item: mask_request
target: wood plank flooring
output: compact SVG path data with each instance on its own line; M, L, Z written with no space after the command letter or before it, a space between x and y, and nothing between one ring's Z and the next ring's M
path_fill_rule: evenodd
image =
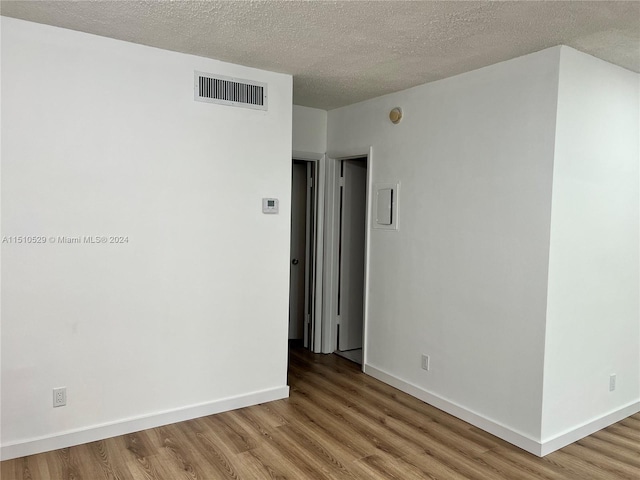
M541 459L361 373L357 365L337 356L314 355L302 349L292 348L289 376L291 396L287 399L51 452L2 462L1 480L112 480L323 479L415 479L540 480L573 479L577 480L640 479L640 414L635 415Z

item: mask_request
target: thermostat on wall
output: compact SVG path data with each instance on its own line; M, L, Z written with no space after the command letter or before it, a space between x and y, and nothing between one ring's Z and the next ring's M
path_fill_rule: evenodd
M263 213L268 214L278 214L279 210L279 203L278 199L274 198L262 198L262 209Z

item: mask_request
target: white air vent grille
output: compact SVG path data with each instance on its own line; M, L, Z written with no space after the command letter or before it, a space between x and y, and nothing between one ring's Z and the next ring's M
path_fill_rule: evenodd
M235 106L240 106L254 109L267 110L267 84L264 83L209 74L196 71L194 76L195 84L195 100L204 102L221 104Z

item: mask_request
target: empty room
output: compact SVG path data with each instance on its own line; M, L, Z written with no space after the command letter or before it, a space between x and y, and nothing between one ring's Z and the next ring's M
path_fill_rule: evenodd
M640 1L3 1L0 19L0 459L1 480L347 479L610 480L640 478Z

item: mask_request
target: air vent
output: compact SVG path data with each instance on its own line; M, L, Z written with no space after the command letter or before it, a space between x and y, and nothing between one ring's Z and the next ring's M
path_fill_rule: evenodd
M194 76L195 84L195 100L197 101L249 108L263 110L267 110L267 84L259 82L208 74L196 71Z

